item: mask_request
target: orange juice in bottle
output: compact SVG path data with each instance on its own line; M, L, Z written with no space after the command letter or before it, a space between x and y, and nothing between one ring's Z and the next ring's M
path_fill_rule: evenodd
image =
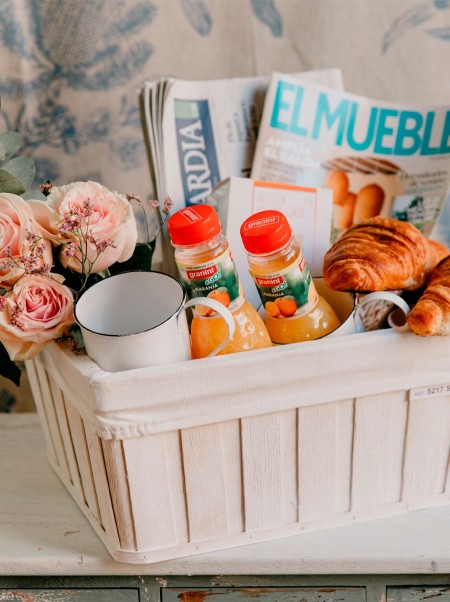
M231 311L237 328L232 338L219 355L271 346L272 343L263 320L256 310L245 298L227 240L222 233L220 222L215 209L208 205L196 205L179 210L168 219L168 229L172 244L175 249L175 258L183 283L190 298L204 296L213 298L221 302ZM227 327L224 319L211 309L198 305L194 309L191 327L191 350L193 359L205 357L227 337Z
M320 338L336 329L341 323L335 312L325 299L318 294L301 249L294 237L289 224L284 214L275 210L266 210L252 215L242 224L240 234L247 253L250 272L255 282L266 313L266 325L273 343L284 344Z

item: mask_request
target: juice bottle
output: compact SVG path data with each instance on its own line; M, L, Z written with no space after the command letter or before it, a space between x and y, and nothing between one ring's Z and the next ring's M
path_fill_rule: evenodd
M256 310L245 298L227 240L222 233L220 222L215 209L208 205L197 205L192 207L182 209L172 215L168 221L168 229L175 252L175 259L183 282L189 297L208 296L222 302L232 313L236 326L235 335L218 355L273 346L263 320ZM227 337L227 327L224 319L211 309L198 305L194 308L191 326L191 349L193 359L205 357Z
M315 339L319 338L333 331L340 325L340 321L333 309L324 298L318 295L299 244L295 239L289 224L284 214L275 210L266 210L252 215L242 225L240 231L242 240L247 253L250 272L254 280L266 312L266 325L273 343L283 344Z

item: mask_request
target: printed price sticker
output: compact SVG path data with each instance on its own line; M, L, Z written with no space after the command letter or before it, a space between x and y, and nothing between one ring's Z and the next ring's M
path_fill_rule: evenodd
M442 397L450 395L450 384L445 384L443 385L436 385L427 387L411 389L409 395L409 401L420 399L424 399L434 397Z

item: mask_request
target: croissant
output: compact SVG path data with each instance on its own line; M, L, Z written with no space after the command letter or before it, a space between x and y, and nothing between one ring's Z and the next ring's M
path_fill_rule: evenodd
M450 254L450 250L443 244L429 240L412 224L392 218L378 216L363 221L349 228L325 254L323 266L323 275L325 283L331 289L364 293L383 290L417 290L425 284L427 278L438 262Z
M420 336L437 335L450 335L450 255L437 265L431 275L424 292L407 317L407 323L413 332Z

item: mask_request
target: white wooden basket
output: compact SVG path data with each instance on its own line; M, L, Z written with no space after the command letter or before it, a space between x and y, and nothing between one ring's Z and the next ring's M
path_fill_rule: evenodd
M115 559L125 562L147 563L330 527L429 506L450 503L450 337L419 338L412 334L378 331L120 373L104 373L87 356L75 356L62 344L51 343L35 360L27 362L27 370L46 438L49 461Z

